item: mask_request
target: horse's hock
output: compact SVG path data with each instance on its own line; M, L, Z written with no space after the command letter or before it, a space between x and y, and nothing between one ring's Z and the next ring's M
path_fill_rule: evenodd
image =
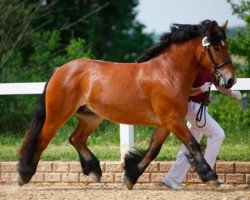
M123 184L123 178L124 172L122 162L118 162L110 161L101 162L101 166L103 174L100 183L94 183L88 176L84 176L79 162L42 161L39 161L37 172L34 176L29 184L84 184L88 185L95 184ZM250 185L250 162L217 162L215 168L220 180L226 184L241 185ZM137 184L157 184L161 183L161 179L170 168L173 162L169 162L155 161L150 164L143 175L138 180ZM17 162L0 162L0 184L17 184ZM202 184L195 170L191 169L186 178L184 182L186 184Z

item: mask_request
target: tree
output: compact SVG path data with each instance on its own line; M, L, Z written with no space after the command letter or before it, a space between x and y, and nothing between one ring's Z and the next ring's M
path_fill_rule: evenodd
M47 23L43 27L44 30L60 30L61 34L61 40L62 44L67 44L70 39L75 38L84 38L94 53L95 58L116 61L134 61L140 53L153 44L152 36L143 32L144 25L135 20L137 14L135 9L138 4L138 0L112 0L108 1L104 0L79 0L77 1L67 0L55 2L54 0L49 1L47 0L47 6L39 10L40 17L32 23L35 28L40 24ZM31 0L28 2L35 2L35 0Z
M233 55L237 55L245 59L246 63L242 65L238 65L238 71L240 76L246 77L250 77L250 2L246 0L241 1L241 3L237 4L235 4L233 0L226 0L231 4L233 11L233 13L237 15L246 22L246 31L243 31L243 29L239 29L237 36L229 38L229 42L230 50Z
M60 32L56 31L44 31L39 33L32 33L31 36L30 47L34 50L30 56L29 61L29 66L22 66L20 65L9 67L5 69L6 75L6 79L11 80L29 80L30 82L35 81L46 81L51 75L55 67L60 66L65 63L71 60L84 57L93 57L92 53L90 49L86 47L86 43L84 39L78 38L70 40L69 44L65 48L65 54L57 53L60 46ZM25 129L27 121L29 121L32 116L32 111L38 96L26 95L18 95L16 96L0 96L0 108L1 112L0 121L0 132L3 131L3 132L11 130L13 132L18 132L21 130Z
M0 81L3 82L7 81L9 79L7 77L8 75L6 71L16 65L21 65L22 55L21 49L29 38L30 28L30 24L33 19L35 14L38 10L40 4L29 4L28 7L25 3L28 1L19 2L21 1L13 1L3 0L0 4L0 39Z

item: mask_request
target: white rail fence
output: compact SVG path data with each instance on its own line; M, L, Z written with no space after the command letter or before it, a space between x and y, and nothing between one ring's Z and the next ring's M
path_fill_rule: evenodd
M45 82L34 82L32 83L0 83L0 95L18 95L37 94L41 94L43 91L45 84ZM134 129L133 125L130 125L120 124L120 144L121 160L122 160L124 156L129 150L133 150L134 148ZM238 78L237 83L233 86L232 90L250 90L250 78ZM211 90L216 90L214 86L213 86Z

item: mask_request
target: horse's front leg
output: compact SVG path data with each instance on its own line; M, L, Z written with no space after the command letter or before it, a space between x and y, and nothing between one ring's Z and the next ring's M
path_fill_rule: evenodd
M203 182L207 182L212 185L218 185L221 183L218 181L218 177L217 175L212 169L204 158L203 154L202 154L200 146L191 133L184 122L180 119L171 120L172 123L168 123L172 125L169 126L169 128L174 134L187 148L190 152L193 160L191 164L193 164L195 167L200 177Z
M158 154L160 150L163 143L169 134L171 132L167 130L167 129L159 127L155 128L155 129L151 139L151 142L149 147L148 150L134 153L129 152L125 157L125 163L124 168L125 170L124 181L126 185L129 190L133 189L133 185L134 185L150 163Z

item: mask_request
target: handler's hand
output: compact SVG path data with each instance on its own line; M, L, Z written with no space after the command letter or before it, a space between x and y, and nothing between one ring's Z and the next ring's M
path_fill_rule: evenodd
M209 91L209 90L212 85L212 83L211 82L207 82L203 84L200 88L200 90L204 93L208 91Z
M234 90L231 92L231 96L239 100L241 99L241 92L236 90Z

